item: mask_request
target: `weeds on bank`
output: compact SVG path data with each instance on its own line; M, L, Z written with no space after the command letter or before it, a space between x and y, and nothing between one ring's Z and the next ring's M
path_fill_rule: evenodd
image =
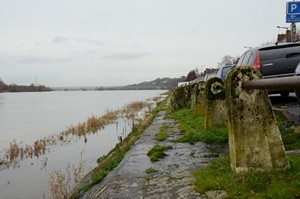
M207 143L226 143L228 139L227 130L226 128L214 128L206 129L204 125L204 118L200 116L195 116L192 109L181 109L171 114L171 118L175 119L179 124L182 133L182 137L177 140L177 142L188 142L192 144L196 142L201 141Z
M259 171L251 170L248 172L236 174L231 171L229 159L228 157L223 157L213 161L210 165L195 172L196 180L195 182L197 191L201 193L211 190L226 190L229 198L296 198L300 197L300 155L291 155L289 158L291 168L287 170L281 170Z
M154 162L159 160L160 159L164 158L164 157L168 155L165 152L166 150L174 148L171 146L167 146L155 145L147 154L150 158L150 160Z

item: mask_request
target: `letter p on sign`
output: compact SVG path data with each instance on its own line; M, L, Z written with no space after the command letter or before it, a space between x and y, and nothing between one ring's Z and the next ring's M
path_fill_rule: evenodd
M291 4L291 12L294 12L297 8L297 4Z

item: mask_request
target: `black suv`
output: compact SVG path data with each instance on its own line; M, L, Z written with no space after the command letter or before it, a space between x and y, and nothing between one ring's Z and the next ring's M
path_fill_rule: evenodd
M295 72L297 66L300 61L300 43L283 43L281 44L276 44L268 46L262 47L258 47L250 49L243 54L238 61L237 66L252 66L259 70L265 79L268 78L282 77L293 76ZM268 90L269 94L279 93L283 96L288 96L290 92L295 92L292 90Z

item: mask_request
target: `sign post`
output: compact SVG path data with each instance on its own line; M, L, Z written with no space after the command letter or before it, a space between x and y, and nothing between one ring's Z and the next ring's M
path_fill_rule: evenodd
M286 23L291 23L291 27L292 33L291 38L292 42L295 42L296 34L296 24L294 23L300 22L300 1L294 1L292 2L287 2L286 7Z

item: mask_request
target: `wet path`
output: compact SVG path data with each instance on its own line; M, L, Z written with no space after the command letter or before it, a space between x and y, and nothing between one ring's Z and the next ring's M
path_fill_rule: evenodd
M115 170L110 173L100 184L96 185L86 193L82 198L121 199L131 199L146 198L150 199L165 198L202 198L199 193L195 192L193 184L194 180L193 171L207 165L213 158L214 154L228 150L218 145L213 146L202 143L196 143L192 145L188 143L176 143L172 141L180 137L180 131L173 120L169 119L165 119L165 111L161 111L146 131L142 134L140 139L135 143ZM173 148L166 151L167 156L163 159L152 163L146 153L156 144L172 146ZM167 141L157 141L155 136L163 125L173 127L169 129ZM146 173L147 168L153 168L156 172Z

